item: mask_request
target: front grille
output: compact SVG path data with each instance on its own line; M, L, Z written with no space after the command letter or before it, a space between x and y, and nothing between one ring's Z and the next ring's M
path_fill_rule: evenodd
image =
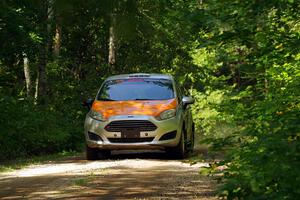
M140 131L153 131L157 129L156 125L149 121L145 120L123 120L119 121L114 121L108 124L105 128L106 131L111 132L121 132L122 130L133 129L137 129Z
M148 142L152 142L154 138L155 137L150 137L148 138L108 138L108 140L112 143L135 143Z

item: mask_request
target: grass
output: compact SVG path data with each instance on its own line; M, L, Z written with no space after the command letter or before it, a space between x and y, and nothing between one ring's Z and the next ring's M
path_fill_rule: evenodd
M96 174L93 172L90 173L90 174L83 178L79 178L72 181L73 185L78 186L87 186L89 182L96 178ZM100 170L103 171L103 169Z
M181 162L186 163L190 163L188 164L193 165L201 162L205 162L204 157L203 159L203 155L191 154L193 155L191 155L186 159Z
M19 158L15 160L0 162L0 172L6 172L13 171L19 169L35 164L40 164L49 161L57 161L65 159L67 157L79 156L82 153L71 151L64 151L59 153L48 155L39 156L35 156L28 158Z
M88 179L84 178L80 178L82 179L78 179L74 180L73 184L77 186L86 186L88 183Z
M203 162L208 163L212 163L220 161L224 159L224 153L220 151L217 151L209 150L209 145L201 143L198 141L193 153L189 155L190 156L182 161L184 163L188 163L191 165L192 165Z

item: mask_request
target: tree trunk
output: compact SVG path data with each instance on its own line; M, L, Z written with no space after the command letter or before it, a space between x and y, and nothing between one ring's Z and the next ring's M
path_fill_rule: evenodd
M47 27L48 21L48 2L49 1L45 0L42 2L41 17L41 24L40 29L41 31L42 41L39 48L39 56L38 75L38 93L37 98L40 103L43 104L45 103L45 99L47 87L46 76L46 72L48 43L48 25Z
M35 81L35 88L34 101L35 106L37 104L38 96L39 82L39 75L38 73Z
M115 68L116 58L116 34L115 30L116 20L116 16L113 14L111 14L111 24L109 30L109 51L108 62L110 66L110 71L113 72L114 72Z
M55 34L53 44L53 55L54 59L57 59L58 58L60 54L61 38L61 26L59 22L56 23Z
M44 97L46 94L47 84L46 77L46 73L47 57L47 53L46 48L48 48L44 46L40 48L39 64L38 73L38 97Z
M26 54L27 53L23 53L23 60L24 72L26 87L26 91L27 97L31 96L31 88L32 90L31 77L29 64L29 60Z

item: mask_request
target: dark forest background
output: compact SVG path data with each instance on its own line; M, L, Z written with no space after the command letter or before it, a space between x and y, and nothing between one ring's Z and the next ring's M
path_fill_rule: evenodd
M109 76L116 74L142 72L171 74L182 84L187 94L191 94L196 100L193 111L198 134L215 149L224 151L226 155L225 160L212 166L212 170L221 164L229 167L222 173L221 180L220 194L230 199L297 199L300 195L300 25L300 0L121 0L0 0L0 160L10 160L19 157L48 154L63 151L80 151L84 143L83 132L83 122L87 110L81 106L83 100L95 95L102 81Z

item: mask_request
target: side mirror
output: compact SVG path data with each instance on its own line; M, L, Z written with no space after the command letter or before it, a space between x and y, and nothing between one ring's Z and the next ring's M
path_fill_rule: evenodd
M185 107L190 104L193 104L194 103L194 99L191 97L184 96L182 99L183 106Z
M90 110L94 101L95 100L90 98L88 99L87 100L83 102L83 106L87 107L88 110Z

